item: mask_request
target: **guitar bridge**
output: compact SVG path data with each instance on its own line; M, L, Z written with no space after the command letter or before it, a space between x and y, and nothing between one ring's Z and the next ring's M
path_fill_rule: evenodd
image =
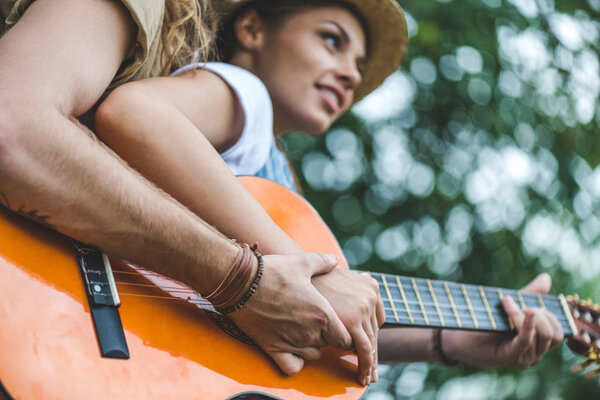
M129 353L119 312L120 301L109 260L106 254L95 248L73 241L73 243L77 250L77 257L98 341L102 357L128 359Z

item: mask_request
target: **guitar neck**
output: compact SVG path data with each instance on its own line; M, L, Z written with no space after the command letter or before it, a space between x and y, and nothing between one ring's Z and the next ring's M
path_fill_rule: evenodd
M571 336L576 329L567 303L563 296L544 295L520 292L513 290L407 277L377 273L371 273L372 277L378 281L386 313L386 325L426 327L505 332L514 331L514 327L504 311L501 302L504 297L511 296L521 309L530 308L542 308L553 314L561 325L565 336Z

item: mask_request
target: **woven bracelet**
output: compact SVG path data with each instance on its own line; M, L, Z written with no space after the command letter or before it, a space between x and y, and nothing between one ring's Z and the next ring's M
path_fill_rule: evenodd
M442 331L439 327L432 330L432 336L433 350L434 354L439 361L444 365L449 366L455 366L459 364L459 361L454 359L449 358L444 352L442 346L442 336L441 338Z
M263 272L264 263L262 255L257 251L257 245L253 245L252 249L256 258L258 262L258 267L257 272L248 290L237 303L229 307L222 309L216 309L223 314L227 314L238 310L244 307L247 302L252 296L255 292L261 280Z

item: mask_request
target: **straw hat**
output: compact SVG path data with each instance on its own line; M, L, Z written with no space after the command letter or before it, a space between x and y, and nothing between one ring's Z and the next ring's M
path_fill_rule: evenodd
M408 43L406 21L402 10L395 0L335 0L336 3L347 4L363 18L367 32L367 43L369 54L361 83L355 92L354 102L359 101L376 88L391 74L399 67ZM255 0L217 0L213 3L224 21L242 6Z

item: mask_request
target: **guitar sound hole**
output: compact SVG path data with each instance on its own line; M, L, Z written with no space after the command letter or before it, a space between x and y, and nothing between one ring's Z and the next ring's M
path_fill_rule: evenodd
M283 400L277 397L273 397L267 394L255 393L242 393L228 399L226 400Z

